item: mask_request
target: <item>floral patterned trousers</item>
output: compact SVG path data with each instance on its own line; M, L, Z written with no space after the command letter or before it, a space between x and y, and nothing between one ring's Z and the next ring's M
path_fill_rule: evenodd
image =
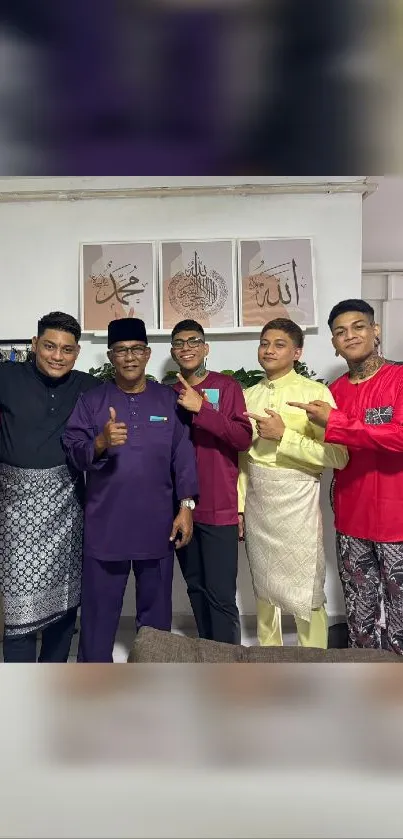
M336 545L339 573L345 598L350 647L381 648L381 632L380 621L382 600L384 605L387 644L389 649L403 656L403 542L393 543L378 543L336 533Z

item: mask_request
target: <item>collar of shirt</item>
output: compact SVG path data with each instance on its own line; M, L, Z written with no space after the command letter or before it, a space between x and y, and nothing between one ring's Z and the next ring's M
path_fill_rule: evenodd
M276 389L280 389L288 386L296 382L298 375L295 370L291 370L291 371L280 378L271 381L266 378L262 380L264 385L271 390Z
M37 366L35 360L26 362L26 364L31 366L34 374L46 387L51 388L56 388L64 383L68 381L71 371L61 377L57 377L53 378L41 372Z
M208 371L206 378L202 379L201 381L196 383L192 385L193 389L194 389L199 392L205 388L208 384L209 380L211 380L211 371Z

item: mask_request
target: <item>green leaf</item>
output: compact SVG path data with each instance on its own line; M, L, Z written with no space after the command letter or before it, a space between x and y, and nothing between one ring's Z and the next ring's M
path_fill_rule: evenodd
M170 386L178 382L177 375L178 374L174 371L167 371L167 372L163 377L161 381L162 384Z
M230 376L240 384L243 389L252 387L264 378L264 371L260 369L250 370L246 371L243 367L235 371L227 369L221 371L222 374ZM105 364L97 368L90 368L89 373L102 381L111 381L114 377L114 368L108 361ZM296 372L301 375L327 385L327 381L317 376L316 372L309 369L305 362L296 361L294 365ZM167 385L174 385L177 381L177 372L173 370L168 370L162 378L162 384ZM146 374L146 378L151 381L159 381L156 377L151 374Z
M91 368L89 372L95 377L100 379L102 381L108 381L114 379L114 368L110 363L106 362L103 366L96 368Z

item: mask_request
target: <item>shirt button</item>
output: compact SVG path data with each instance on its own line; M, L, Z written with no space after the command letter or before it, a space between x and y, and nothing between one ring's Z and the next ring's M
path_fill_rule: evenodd
M51 395L52 398L55 398L55 394L53 392Z
M130 401L134 402L135 400L133 396L132 398L131 396Z
M133 428L135 430L139 427L136 425L134 425Z

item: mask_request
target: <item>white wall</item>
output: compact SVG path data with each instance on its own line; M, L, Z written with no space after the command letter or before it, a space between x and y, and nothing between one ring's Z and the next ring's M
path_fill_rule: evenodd
M136 239L274 236L312 236L314 240L320 325L317 334L308 334L306 340L305 360L319 374L331 380L342 371L336 363L326 323L328 312L334 303L346 297L361 296L361 196L357 194L331 195L214 196L179 198L154 198L6 204L0 204L0 235L3 302L7 296L11 303L0 308L0 337L25 337L34 333L37 317L53 309L61 309L78 315L78 257L80 241L91 241ZM211 369L256 367L256 337L225 336L212 342L210 364ZM344 608L335 564L333 527L328 502L328 481L324 483L325 538L328 562L327 590L329 614L340 614ZM254 613L254 601L243 548L240 553L239 601L242 613ZM95 341L84 340L78 366L82 370L105 361L105 343L99 339ZM152 339L152 356L148 370L159 377L166 368L169 355L167 338ZM174 612L190 612L182 581L176 573L174 595ZM133 591L127 591L124 613L131 614Z
M403 316L403 177L399 176L392 177L386 176L378 179L379 183L378 189L366 199L363 205L363 267L368 269L363 276L362 295L374 308L376 317L382 328L382 351L387 358L403 362L402 320Z
M362 283L362 296L374 309L376 321L381 325L381 352L388 359L403 362L402 322L403 318L403 272L395 271L389 273L385 271L363 272Z
M363 263L377 264L382 268L390 265L403 266L403 176L386 176L378 179L379 183L378 189L363 202Z

